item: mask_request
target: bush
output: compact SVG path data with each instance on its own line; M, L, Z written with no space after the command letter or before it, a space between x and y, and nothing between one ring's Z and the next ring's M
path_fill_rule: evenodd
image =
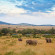
M33 38L41 38L41 37L37 35L33 35Z
M12 37L17 38L21 38L21 37L15 34L13 34Z
M2 35L3 34L0 34L0 38Z
M1 30L1 32L3 35L7 35L10 31L10 29L4 28Z
M30 37L30 34L27 34L24 36L29 37Z
M45 35L42 37L49 38L55 38L55 35Z
M18 35L12 35L12 37L18 38Z
M33 38L35 38L37 36L33 34Z

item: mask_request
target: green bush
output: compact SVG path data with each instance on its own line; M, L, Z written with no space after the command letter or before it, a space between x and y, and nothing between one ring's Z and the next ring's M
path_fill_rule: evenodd
M17 38L22 38L20 36L16 35L12 35L12 37Z
M24 35L27 37L30 37L30 35L28 34Z
M55 35L45 35L42 37L49 38L55 38Z
M41 38L41 37L37 35L33 35L33 38Z
M3 34L0 34L0 38L2 35Z
M7 35L10 31L10 29L4 28L1 30L1 32L3 35Z

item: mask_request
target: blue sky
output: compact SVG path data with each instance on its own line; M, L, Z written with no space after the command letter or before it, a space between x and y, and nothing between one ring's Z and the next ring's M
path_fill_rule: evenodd
M55 22L55 0L0 0L0 21L2 21L10 23L16 23L14 24L19 23L24 23L37 24L37 25L40 24L38 25L43 24L55 24L54 20Z

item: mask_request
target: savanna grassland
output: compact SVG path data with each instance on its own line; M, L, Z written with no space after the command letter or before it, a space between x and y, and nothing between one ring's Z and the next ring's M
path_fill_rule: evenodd
M55 55L55 26L25 26L11 25L0 25L0 55ZM26 40L36 40L37 41L37 45L30 45L26 43ZM51 43L47 43L46 40L46 38L50 38L51 39ZM17 40L20 38L23 40L21 41ZM16 30L17 30L17 31L16 32ZM46 30L47 30L47 31L46 32Z
M48 29L54 28L55 30L55 26L26 26L14 25L0 25L0 29L5 28L15 29L18 30L29 29L33 29L44 30L50 30Z
M29 38L25 37L22 37L22 41L18 41L18 38L14 38L9 36L4 36L0 37L0 55L55 55L55 38L50 38L52 39L52 43L46 43L46 41L44 37L38 38L31 38L27 37ZM36 46L30 45L26 45L26 40L30 40L29 39L33 40L37 40L37 42L38 42Z

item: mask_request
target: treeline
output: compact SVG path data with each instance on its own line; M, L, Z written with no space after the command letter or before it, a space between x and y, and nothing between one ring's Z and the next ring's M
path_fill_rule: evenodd
M20 33L24 35L27 34L55 34L55 29L53 27L52 29L45 31L47 30L43 30L31 29L26 29L17 31L17 33Z
M53 28L47 31L46 30L42 30L32 29L28 29L20 30L16 31L15 29L12 30L8 28L4 28L0 30L0 35L11 35L15 33L15 34L19 34L18 33L23 35L28 34L55 34L55 29Z
M0 29L0 36L5 35L11 35L17 32L16 31L15 29L10 30L12 29L6 28L2 28L4 29Z

